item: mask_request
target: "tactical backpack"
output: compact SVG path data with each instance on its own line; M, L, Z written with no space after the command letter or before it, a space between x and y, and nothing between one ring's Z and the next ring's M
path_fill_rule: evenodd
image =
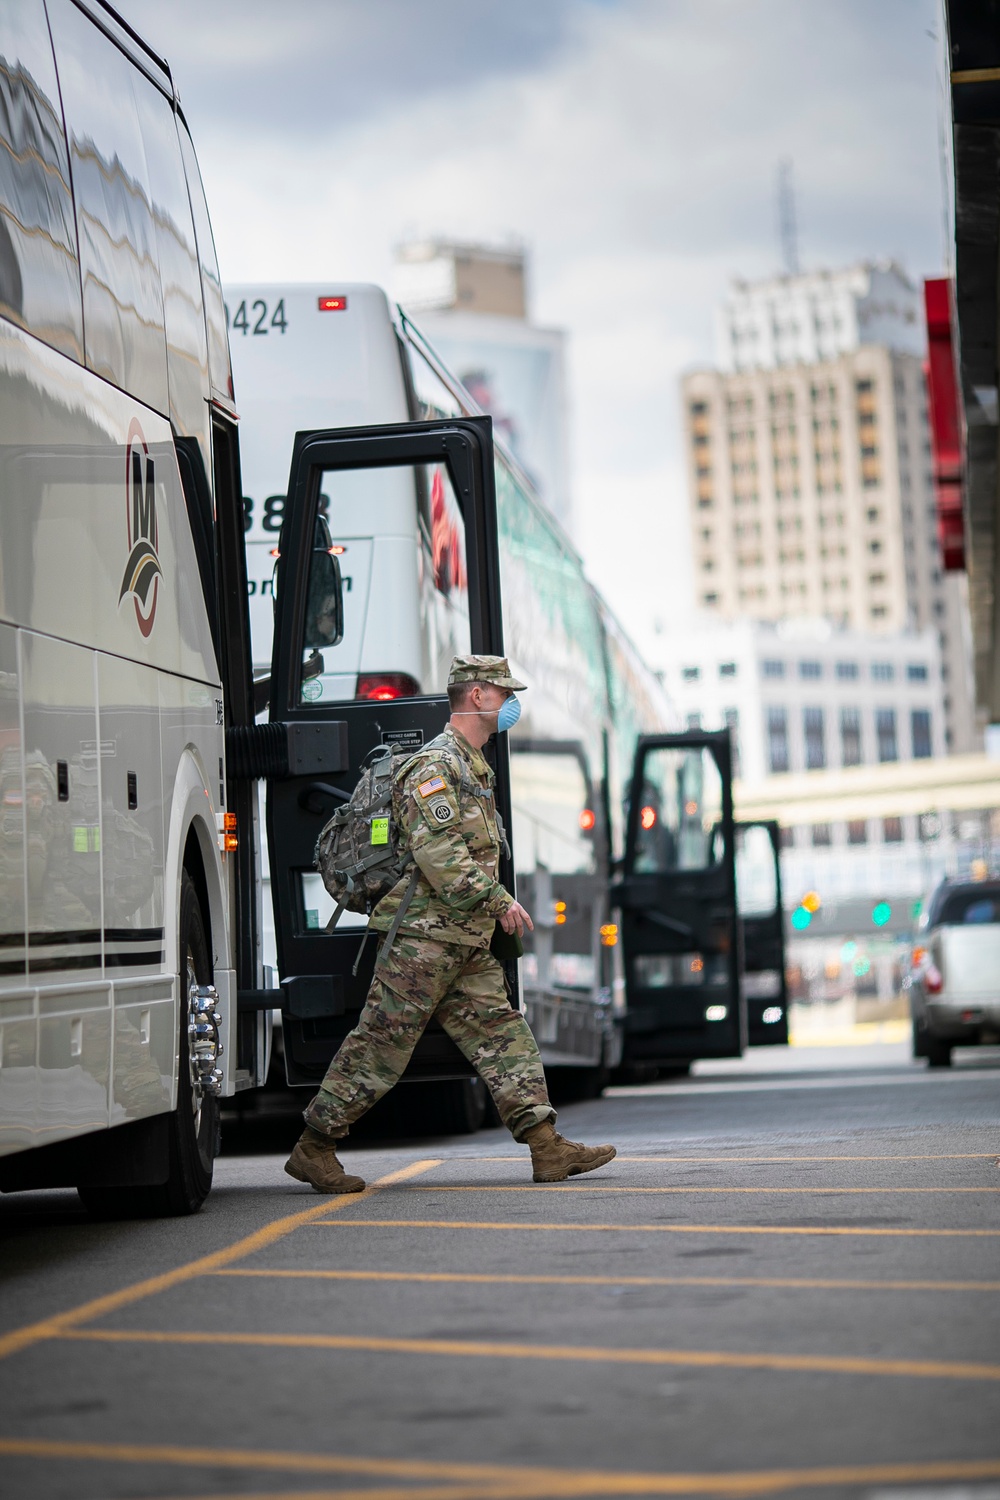
M313 862L336 906L325 930L332 932L344 910L369 913L399 882L408 868L412 872L378 958L385 959L395 940L419 880L420 871L410 850L400 850L401 836L391 800L394 784L416 758L412 751L395 751L390 747L380 747L369 765L365 768L350 798L336 811L318 836ZM460 792L491 801L493 790L479 787L470 778L464 765L460 765ZM510 851L500 813L494 810L502 845L509 858ZM367 939L366 933L352 970L356 976Z
M412 751L397 751L385 746L364 770L349 800L335 812L318 836L313 862L336 906L325 930L333 931L344 910L369 913L398 883L408 867L413 871L380 955L384 958L396 936L420 876L411 852L400 850L400 834L392 804L392 789L399 774L413 757ZM353 970L356 974L364 943Z

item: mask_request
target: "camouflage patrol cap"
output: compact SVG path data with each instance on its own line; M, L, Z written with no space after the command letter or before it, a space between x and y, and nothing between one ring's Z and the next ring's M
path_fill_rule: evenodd
M448 682L449 688L460 684L481 682L516 691L526 690L526 685L512 676L508 660L501 656L465 654L455 656L452 661Z

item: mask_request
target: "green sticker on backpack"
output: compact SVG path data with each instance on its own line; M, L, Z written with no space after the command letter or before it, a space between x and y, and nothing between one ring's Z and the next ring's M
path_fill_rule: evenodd
M387 845L389 837L389 817L376 817L371 819L371 846Z

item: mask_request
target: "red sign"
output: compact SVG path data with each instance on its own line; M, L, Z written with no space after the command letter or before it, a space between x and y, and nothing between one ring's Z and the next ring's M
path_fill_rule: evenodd
M925 280L924 287L928 345L928 356L926 364L933 473L936 497L938 539L945 571L962 571L966 566L962 478L964 458L964 448L953 333L952 282L946 278Z

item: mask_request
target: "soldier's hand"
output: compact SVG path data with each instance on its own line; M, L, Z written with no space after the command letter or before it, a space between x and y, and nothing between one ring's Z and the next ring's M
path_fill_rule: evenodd
M533 931L533 922L525 908L515 901L499 919L501 926L506 933L510 934L516 932L518 936L522 936L525 926L529 931Z

